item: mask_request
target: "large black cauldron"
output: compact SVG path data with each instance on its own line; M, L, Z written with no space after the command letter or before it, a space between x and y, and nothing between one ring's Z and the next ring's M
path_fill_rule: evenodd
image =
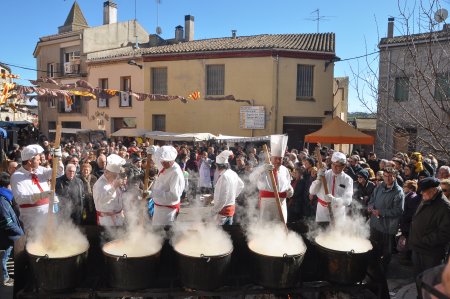
M305 254L288 255L286 254L281 257L264 255L251 250L253 257L253 273L256 283L267 288L288 288L295 287L300 280L300 268Z
M88 248L83 252L72 256L56 258L51 258L47 255L43 256L34 255L27 251L33 276L38 288L43 291L54 292L64 291L76 288L81 282L85 274L86 264L88 253Z
M201 255L200 257L196 257L183 254L179 252L175 248L178 258L178 267L182 285L188 288L199 290L214 290L221 286L223 286L230 267L232 249L227 253L221 255L209 256Z
M125 254L121 256L109 254L103 248L102 250L105 257L105 267L106 265L105 273L107 282L111 287L122 290L137 290L150 288L154 282L155 282L160 260L160 254L161 250L154 254L140 257L129 257ZM105 246L113 246L121 240L115 240L105 244Z
M327 248L315 243L317 249L319 254L320 267L323 271L322 274L324 279L330 282L345 284L354 284L361 281L365 278L370 257L372 251L368 251L363 253L356 253L353 251L338 251Z

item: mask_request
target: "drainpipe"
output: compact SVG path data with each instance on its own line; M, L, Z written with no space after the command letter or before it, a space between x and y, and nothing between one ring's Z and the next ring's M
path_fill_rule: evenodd
M278 112L279 94L279 56L277 53L275 61L276 61L277 66L276 71L276 89L275 106L274 113L275 119L274 134L277 134L278 120Z

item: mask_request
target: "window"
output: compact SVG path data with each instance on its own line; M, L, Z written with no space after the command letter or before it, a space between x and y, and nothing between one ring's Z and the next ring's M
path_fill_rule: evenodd
M132 98L129 92L131 91L131 78L129 77L121 77L121 91L120 96L119 107L132 107Z
M106 98L99 97L97 103L97 107L101 108L105 108L109 107L109 100L110 99ZM103 79L99 79L99 88L102 89L108 89L108 79L106 78L101 78Z
M151 68L151 78L152 94L160 94L165 95L168 93L167 88L167 68L163 67L158 67L160 68Z
M55 98L51 98L48 102L48 107L51 108L56 108L57 104L57 102Z
M71 96L71 102L65 99L64 100L60 100L58 110L59 113L81 113L82 111L82 103L81 96Z
M61 124L62 128L66 128L81 129L81 122L77 121L62 121Z
M57 66L53 63L48 63L47 66L47 77L51 78L55 77L57 72L56 67Z
M152 115L152 125L153 131L165 131L166 116L164 115Z
M409 96L409 78L407 77L398 77L396 78L395 79L395 89L394 100L397 101L407 101Z
M112 118L112 131L114 132L120 129L125 128L136 128L136 118L132 117L124 117L122 118Z
M297 65L297 87L296 98L302 100L302 99L306 99L310 100L313 99L313 88L314 66L310 65Z
M442 74L438 74L436 78L435 91L435 99L438 100L449 100L450 98L450 81L449 79L450 73L444 73Z
M225 69L225 65L207 65L206 68L206 95L224 95L224 91Z

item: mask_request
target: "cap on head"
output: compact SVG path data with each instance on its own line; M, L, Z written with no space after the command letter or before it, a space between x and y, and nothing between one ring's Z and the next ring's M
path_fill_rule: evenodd
M107 157L107 161L106 170L107 170L114 173L120 173L121 169L121 165L122 166L127 162L123 158L115 154L112 154Z
M44 152L44 150L41 146L37 144L32 144L34 145L29 145L22 149L21 156L22 161L27 161L31 159L35 156L43 152Z
M363 177L366 181L369 177L369 172L365 169L360 170L357 174L357 175Z
M159 151L160 151L160 160L163 161L175 161L176 158L178 154L177 150L172 146L168 145L164 146L162 146Z
M331 162L335 163L335 162L343 164L346 164L347 160L345 154L344 154L340 152L334 152L331 159Z
M440 185L440 181L438 179L431 177L427 177L420 181L418 185L418 191L420 192L424 191L428 189L437 187Z

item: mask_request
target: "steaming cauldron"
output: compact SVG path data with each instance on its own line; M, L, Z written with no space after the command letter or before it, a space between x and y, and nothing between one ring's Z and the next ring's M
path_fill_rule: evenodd
M51 258L47 255L43 256L35 255L31 253L27 250L34 279L39 289L50 292L55 292L73 289L80 284L85 274L86 264L89 246L85 251L75 255L65 257Z
M315 245L318 250L322 272L325 280L336 283L345 284L354 284L362 281L365 277L371 253L371 250L363 253L356 253L353 251L339 251L327 248L320 245L315 242Z
M277 256L269 256L250 250L253 256L253 274L258 284L267 288L287 288L294 287L300 280L300 267L304 257L304 253L292 255L285 254L281 257Z
M105 244L102 249L105 258L107 282L113 288L124 290L136 290L149 288L155 280L159 265L161 249L155 254L137 257L128 257L125 253L122 256L110 254L105 251L105 247L112 246L119 243L122 240L115 240Z
M228 252L224 254L211 256L202 255L198 257L186 255L177 251L175 247L178 258L178 266L182 285L188 288L200 290L212 290L216 289L224 284L226 276L230 267L232 249Z

